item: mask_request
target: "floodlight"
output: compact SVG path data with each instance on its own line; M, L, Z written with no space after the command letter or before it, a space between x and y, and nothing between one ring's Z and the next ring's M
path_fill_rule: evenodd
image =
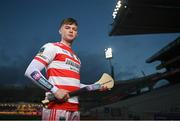
M106 59L112 58L112 48L109 48L105 49L105 55Z

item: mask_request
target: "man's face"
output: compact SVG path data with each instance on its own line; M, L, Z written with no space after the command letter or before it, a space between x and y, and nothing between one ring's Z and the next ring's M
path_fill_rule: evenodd
M61 39L62 39L70 43L74 42L73 41L77 36L77 26L74 24L69 25L71 24L65 24L63 25L62 25L59 31L59 32L61 35Z

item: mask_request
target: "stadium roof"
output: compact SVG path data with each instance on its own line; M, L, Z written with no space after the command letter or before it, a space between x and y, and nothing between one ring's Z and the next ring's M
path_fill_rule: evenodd
M138 34L162 33L171 33L180 32L180 16L179 18L180 12L180 0L119 0L113 13L114 19L113 23L112 24L112 28L109 34L109 36L123 35Z
M153 62L157 60L163 60L163 61L171 59L169 58L174 58L175 56L180 57L177 55L180 55L180 37L177 38L177 39L171 42L167 45L161 49L145 61L148 63L149 63Z

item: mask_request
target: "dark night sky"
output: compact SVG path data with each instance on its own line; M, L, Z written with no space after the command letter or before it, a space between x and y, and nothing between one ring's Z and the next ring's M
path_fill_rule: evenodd
M111 37L107 36L111 28L111 23L113 22L112 13L116 3L116 0L1 0L0 3L0 78L1 76L0 83L7 84L29 84L30 81L24 77L24 71L42 45L48 42L52 42L59 41L58 28L61 20L67 17L72 17L78 20L79 26L79 35L73 44L73 48L80 58L82 62L81 76L82 82L87 83L93 82L99 78L103 72L109 72L110 70L108 61L104 57L104 49L111 46L113 50L113 56L112 63L115 69L115 77L117 80L124 79L129 79L129 78L142 76L141 71L143 70L146 74L150 74L156 72L155 67L158 63L146 64L145 60L167 44L177 38L180 34L180 33L170 34L158 34L122 36Z

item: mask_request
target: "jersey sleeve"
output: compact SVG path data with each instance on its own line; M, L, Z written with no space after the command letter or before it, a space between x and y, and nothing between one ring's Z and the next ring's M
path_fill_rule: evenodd
M58 89L57 87L52 84L42 75L41 70L46 66L40 62L36 60L32 60L25 72L25 76L27 76L29 78L36 84L47 91L52 91L50 92L55 93Z
M53 60L56 54L56 50L52 43L48 43L43 46L41 48L37 54L34 59L39 61L46 66Z

